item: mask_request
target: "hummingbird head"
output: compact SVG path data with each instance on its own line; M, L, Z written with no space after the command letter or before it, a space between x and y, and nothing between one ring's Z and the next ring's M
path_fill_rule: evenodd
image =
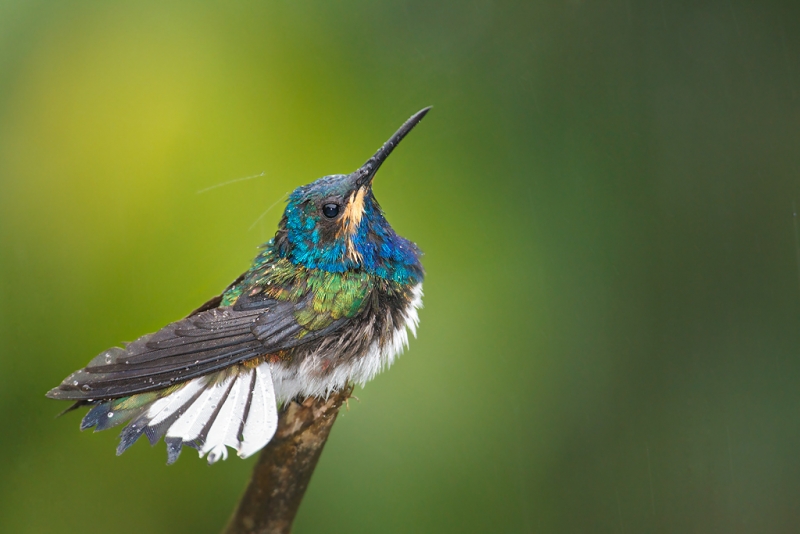
M423 273L419 258L421 253L415 244L397 235L387 221L372 191L372 182L379 167L405 135L423 118L430 108L425 108L414 115L362 166L351 174L329 175L296 189L289 197L276 239L276 245L280 255L299 265L334 272L362 269L372 274L401 283L415 283L421 281Z

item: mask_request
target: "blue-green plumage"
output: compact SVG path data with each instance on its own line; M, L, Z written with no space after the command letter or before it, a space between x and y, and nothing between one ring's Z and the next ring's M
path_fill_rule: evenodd
M325 216L320 213L314 200L342 202L353 192L353 175L332 175L295 190L290 196L283 223L286 230L286 242L278 248L280 253L294 263L311 268L319 268L329 272L342 272L355 269L361 269L373 275L393 280L403 284L412 284L420 282L422 277L418 248L411 242L397 235L386 220L370 188L365 187L363 197L360 201L362 207L361 222L353 229L352 234L335 239L326 239L324 228L320 228L319 220ZM348 255L348 246L352 246L354 252Z
M244 458L267 444L277 426L277 404L297 397L326 395L353 382L362 384L389 365L407 343L407 328L415 333L423 274L418 247L393 231L372 193L372 181L377 170L398 142L427 114L429 107L412 116L362 167L350 175L329 175L292 192L277 232L254 261L252 267L219 295L185 318L124 346L106 350L47 394L52 398L73 400L91 406L80 427L100 430L125 423L117 453L121 453L144 433L153 444L164 436L170 463L176 460L184 444L195 448L212 462L225 457L229 446Z

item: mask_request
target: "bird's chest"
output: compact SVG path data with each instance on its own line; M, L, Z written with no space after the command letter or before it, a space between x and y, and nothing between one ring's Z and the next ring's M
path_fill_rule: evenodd
M364 384L389 367L408 344L408 331L415 335L419 319L417 311L421 306L422 284L420 283L403 291L381 292L379 288L371 297L369 305L360 313L336 331L313 342L296 349L289 359L273 363L271 367L278 400L285 401L310 395L325 396L344 387L349 383Z

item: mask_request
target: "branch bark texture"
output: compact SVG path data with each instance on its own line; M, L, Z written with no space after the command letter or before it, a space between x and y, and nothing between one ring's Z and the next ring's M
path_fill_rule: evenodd
M288 534L312 475L342 404L349 398L352 392L351 386L324 399L310 397L301 403L291 402L281 414L275 436L261 452L247 487L223 534Z

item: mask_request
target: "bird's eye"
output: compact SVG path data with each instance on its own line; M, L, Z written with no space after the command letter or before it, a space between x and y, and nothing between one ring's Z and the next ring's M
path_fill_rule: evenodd
M336 217L339 213L340 208L338 204L330 203L324 205L322 210L324 215L328 218L332 218Z

